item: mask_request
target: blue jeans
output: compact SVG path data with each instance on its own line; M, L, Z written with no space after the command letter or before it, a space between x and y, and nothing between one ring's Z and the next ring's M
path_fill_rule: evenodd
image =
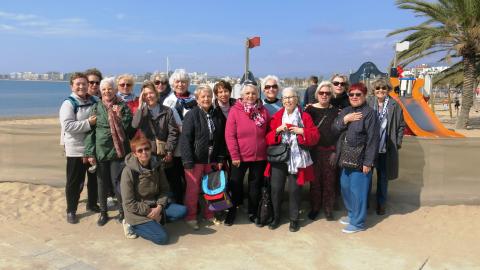
M164 245L168 243L168 235L166 231L162 225L157 222L152 220L145 223L132 226L133 232L143 238L151 241L156 244L160 245ZM181 219L185 216L187 211L185 206L178 204L172 203L165 208L167 220L172 221L176 220Z
M345 206L348 212L348 216L350 221L350 225L362 230L365 226L365 221L367 213L367 197L371 181L372 171L366 174L358 170L348 169L343 168L341 172L341 178L340 176L341 186L341 191Z

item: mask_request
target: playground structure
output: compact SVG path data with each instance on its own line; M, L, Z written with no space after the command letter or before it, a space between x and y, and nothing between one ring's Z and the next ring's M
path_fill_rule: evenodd
M423 79L418 78L413 81L412 92L411 97L403 96L398 96L397 92L391 91L390 96L397 101L402 108L405 121L408 127L414 135L422 137L437 138L447 137L458 138L463 138L465 136L454 131L447 129L430 109L420 89L423 87L424 83ZM390 78L390 81L394 89L400 85L400 80L397 78Z

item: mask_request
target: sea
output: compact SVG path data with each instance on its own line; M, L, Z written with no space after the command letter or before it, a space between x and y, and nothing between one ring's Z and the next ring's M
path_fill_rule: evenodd
M68 81L26 81L0 80L0 117L4 118L17 117L44 116L57 116L62 102L72 93ZM137 83L134 87L134 93L139 94L140 90L141 84ZM191 85L189 91L193 93L195 86Z
M69 82L65 81L26 81L4 80L0 80L0 118L28 117L37 116L57 116L60 107L62 103L71 93ZM134 92L137 96L140 92L141 83L136 83L134 87ZM299 89L300 100L302 102L305 89ZM189 92L193 93L195 89L196 85L190 85Z

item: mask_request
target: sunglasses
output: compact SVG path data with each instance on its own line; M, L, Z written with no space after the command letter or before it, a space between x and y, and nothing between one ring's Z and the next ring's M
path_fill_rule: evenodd
M348 93L349 98L350 97L355 97L353 96L357 97L360 97L364 94L362 93Z
M320 92L319 90L318 95L323 96L323 95L328 96L332 95L331 94L331 92L321 91Z
M152 149L150 147L146 147L144 148L140 148L136 149L136 152L139 153L148 152Z
M278 89L278 85L276 84L272 85L265 85L264 88L265 90L274 89Z
M159 84L166 85L169 83L165 81L161 81L158 80L154 81L155 86L156 85L161 85Z
M133 85L128 83L122 83L124 84L119 84L120 87L130 87Z
M388 90L388 87L384 86L380 87L376 87L375 90Z
M340 86L338 85L343 86L347 85L346 84L345 82L341 82L335 81L331 83L335 86Z
M98 85L101 83L98 81L89 81L87 82L91 85Z

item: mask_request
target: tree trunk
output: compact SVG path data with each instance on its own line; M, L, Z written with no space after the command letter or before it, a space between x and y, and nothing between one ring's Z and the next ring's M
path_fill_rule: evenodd
M474 54L468 54L463 56L464 72L463 86L462 95L461 109L456 124L456 129L466 129L468 123L470 110L473 104L473 97L475 78L476 80L475 71L476 71L475 66L476 55Z

